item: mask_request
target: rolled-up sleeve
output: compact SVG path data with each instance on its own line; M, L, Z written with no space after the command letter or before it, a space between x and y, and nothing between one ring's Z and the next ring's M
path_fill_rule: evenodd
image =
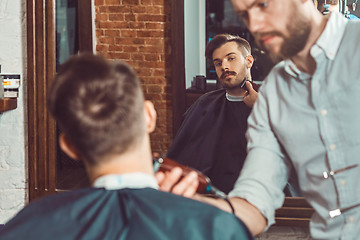
M243 198L258 208L267 219L268 223L268 227L275 222L275 209L282 207L285 196L283 190L287 182L288 174L288 161L286 155L283 150L271 128L269 116L267 100L263 91L260 91L252 113L249 117L248 122L248 128L246 136L248 143L248 154L242 170L233 190L229 193L229 197L238 197Z

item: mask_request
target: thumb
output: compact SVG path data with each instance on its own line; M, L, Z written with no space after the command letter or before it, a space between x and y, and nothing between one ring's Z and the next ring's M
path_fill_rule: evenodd
M247 91L248 90L250 96L253 92L256 92L253 87L251 82L250 81L246 81L245 85L246 84Z

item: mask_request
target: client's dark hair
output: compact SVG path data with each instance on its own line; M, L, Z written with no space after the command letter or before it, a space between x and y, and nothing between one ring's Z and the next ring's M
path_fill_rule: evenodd
M143 107L144 100L139 81L133 69L127 64L120 62L110 62L102 57L89 54L82 54L77 56L72 57L62 65L51 86L48 93L48 109L54 117L62 131L68 136L68 140L75 146L82 159L91 165L97 164L108 156L125 152L145 134L145 130Z
M251 47L248 41L243 38L240 37L235 35L225 34L221 34L217 35L207 44L205 52L205 56L210 59L212 60L212 56L214 51L223 45L229 42L236 42L238 45L240 50L244 57L251 54Z

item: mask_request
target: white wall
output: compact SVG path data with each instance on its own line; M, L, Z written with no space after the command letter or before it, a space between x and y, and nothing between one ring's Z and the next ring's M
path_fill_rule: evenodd
M26 89L25 85L26 73L26 0L0 0L0 57L1 73L17 74L21 74L21 83L17 105L17 108L0 114L0 224L4 223L21 209L27 201L28 196L27 181L27 170L26 151L27 147L25 139L26 128L27 124L26 115L26 104L25 97Z

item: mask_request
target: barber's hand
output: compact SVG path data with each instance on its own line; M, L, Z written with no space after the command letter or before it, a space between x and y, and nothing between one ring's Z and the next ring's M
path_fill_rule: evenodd
M192 198L195 194L198 187L199 182L198 181L198 177L196 172L191 172L179 181L182 175L182 169L178 167L174 167L171 171L163 172L158 172L155 174L155 178L156 178L161 191L171 192L175 194L184 196L185 197Z
M247 106L252 108L256 100L257 100L258 94L254 89L251 83L251 82L248 81L245 83L248 90L248 94L245 96L243 100L244 102Z

